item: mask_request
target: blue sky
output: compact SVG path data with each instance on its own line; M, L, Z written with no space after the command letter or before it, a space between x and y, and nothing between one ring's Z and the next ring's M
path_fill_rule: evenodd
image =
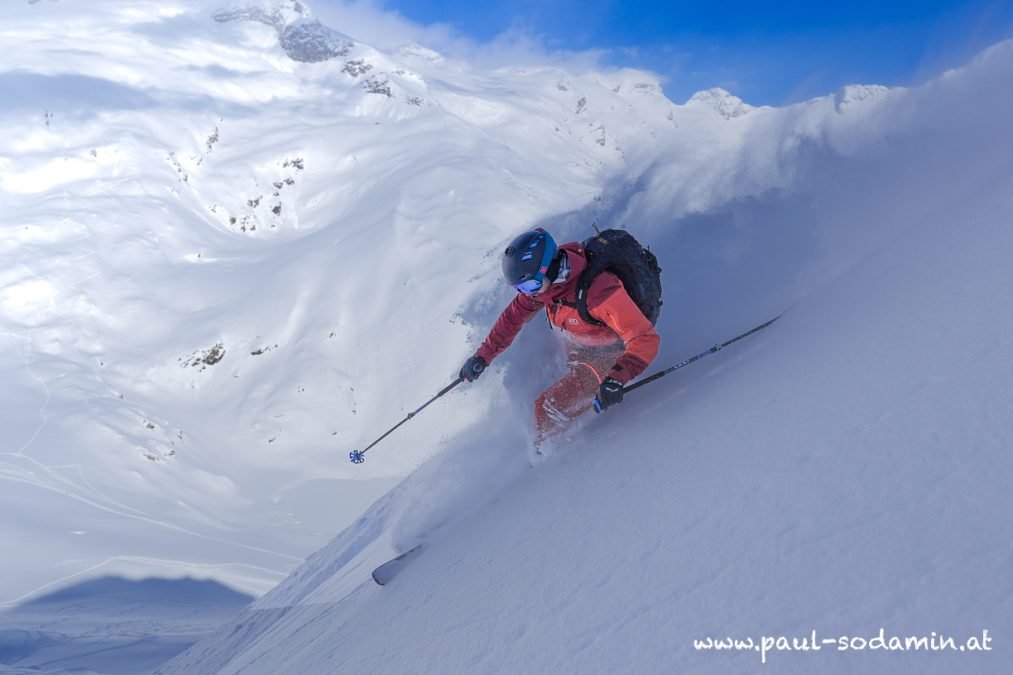
M891 86L918 84L946 69L964 64L983 48L1013 35L1013 2L989 0L904 2L849 0L827 3L788 0L783 2L728 0L716 2L621 2L613 0L503 0L495 3L455 0L366 0L366 4L398 14L420 26L442 25L449 35L483 44L519 37L549 52L580 52L603 49L603 63L650 69L665 77L665 93L675 102L683 102L695 91L721 85L752 104L780 105L822 95L850 83L873 83Z

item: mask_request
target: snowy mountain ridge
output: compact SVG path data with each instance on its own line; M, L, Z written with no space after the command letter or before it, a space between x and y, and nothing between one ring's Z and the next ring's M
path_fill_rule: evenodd
M713 108L727 120L748 114L753 108L734 95L721 88L714 88L709 90L698 92L691 97L688 103L700 102Z

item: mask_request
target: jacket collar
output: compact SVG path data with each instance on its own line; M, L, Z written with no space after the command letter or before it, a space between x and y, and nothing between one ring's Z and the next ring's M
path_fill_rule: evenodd
M566 282L559 284L553 284L544 294L529 297L546 305L554 304L560 301L574 301L577 282L587 264L582 245L578 242L570 242L559 247L566 255L570 270L569 277Z

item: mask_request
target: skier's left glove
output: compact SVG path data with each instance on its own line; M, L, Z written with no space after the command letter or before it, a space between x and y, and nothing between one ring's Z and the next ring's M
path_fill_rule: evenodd
M477 380L488 365L482 357L476 355L469 358L462 367L459 375L460 379L470 382Z
M593 405L596 413L604 412L608 407L622 402L624 393L624 385L620 382L612 377L608 377L601 383L598 395L595 400Z

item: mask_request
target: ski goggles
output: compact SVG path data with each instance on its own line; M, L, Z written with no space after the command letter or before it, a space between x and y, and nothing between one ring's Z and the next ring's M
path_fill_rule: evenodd
M536 276L521 283L513 285L513 288L517 291L524 294L531 294L540 290L544 279L544 274L540 272Z
M540 290L548 272L549 266L556 253L556 247L553 242L552 246L546 245L538 271L529 279L513 285L514 289L523 294L533 294ZM529 252L524 255L529 259L533 255Z

